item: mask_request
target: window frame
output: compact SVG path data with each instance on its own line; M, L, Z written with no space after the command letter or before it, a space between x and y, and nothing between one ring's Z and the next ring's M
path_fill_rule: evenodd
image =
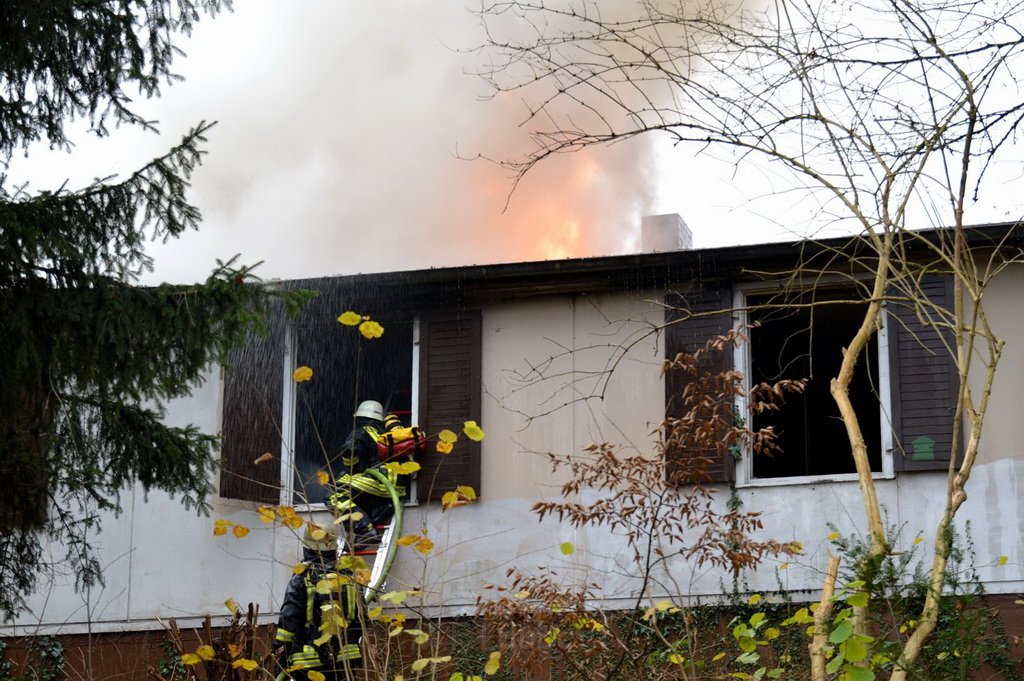
M290 321L285 329L282 368L283 391L282 396L281 433L281 484L280 504L293 507L300 512L326 511L326 504L322 502L293 504L296 497L294 486L296 418L297 396L297 385L292 377L296 367L296 324ZM418 423L419 410L420 356L420 316L415 315L412 322L412 349L411 423ZM409 494L404 503L405 507L418 506L416 476L412 475L409 488Z
M883 301L880 317L880 325L871 342L877 343L878 365L879 418L881 435L881 456L882 470L871 474L874 479L894 479L896 475L893 457L892 389L890 367L889 328L889 316ZM753 474L753 454L748 446L743 452L739 461L735 462L735 484L737 488L748 488L816 484L828 482L855 482L859 479L856 473L757 478ZM748 318L747 296L777 293L783 290L783 285L760 282L741 283L736 281L733 286L733 317L734 329L739 333L746 333ZM751 372L752 362L749 343L738 343L733 350L733 366L743 375L744 387L743 395L737 397L736 413L742 415L748 424L753 421L747 396L751 388ZM816 287L845 284L849 279L825 276L799 287L805 290Z

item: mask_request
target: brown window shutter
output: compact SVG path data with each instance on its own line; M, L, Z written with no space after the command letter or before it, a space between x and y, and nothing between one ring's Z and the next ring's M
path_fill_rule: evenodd
M220 481L219 492L221 497L273 504L279 503L281 485L280 478L281 430L284 349L283 329L264 337L253 335L244 347L232 353L224 370L225 376ZM256 464L256 460L269 451L273 459Z
M952 331L938 328L920 321L912 304L893 302L888 305L889 321L890 368L894 467L896 471L916 471L947 470L950 456L958 382L955 360L943 342L943 336L952 344ZM953 284L951 276L930 276L922 279L921 292L933 303L951 311L953 305Z
M726 282L713 287L695 288L684 294L672 293L666 296L666 324L665 336L666 358L671 359L681 352L691 354L702 347L712 338L723 335L732 329L732 290ZM673 461L683 461L686 456L699 456L712 460L706 471L711 475L711 482L728 482L734 479L734 461L726 454L712 450L693 452L676 451L670 448L665 451L670 472ZM681 373L669 370L665 377L665 391L666 417L677 418L682 416L679 398L686 386L687 377ZM731 352L724 352L716 357L708 356L709 364L701 368L711 372L729 371L734 366Z
M461 485L469 485L480 495L481 445L461 435L450 455L441 455L433 446L437 433L446 428L461 434L465 420L481 420L481 316L479 311L468 311L460 314L424 315L420 321L420 362L419 424L431 438L431 444L420 462L422 467L418 475L418 492L422 501L440 500L443 494Z

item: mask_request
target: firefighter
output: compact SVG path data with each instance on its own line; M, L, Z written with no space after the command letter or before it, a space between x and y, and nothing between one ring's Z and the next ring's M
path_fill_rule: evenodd
M350 539L354 541L356 551L376 545L376 531L373 524L383 524L389 521L393 512L393 503L387 488L375 477L365 472L380 464L377 442L381 435L401 427L401 421L393 414L385 415L382 403L368 399L360 404L354 414L355 419L353 436L343 451L341 459L345 471L335 482L337 492L328 498L327 504L336 517L347 517L344 526ZM385 471L393 483L397 483L397 476ZM406 491L403 487L398 489L400 496Z
M315 529L308 525L302 538L304 572L292 576L285 591L279 622L275 636L278 658L292 679L306 681L308 672L314 670L322 673L327 681L345 679L344 667L359 668L361 661L360 640L361 628L357 604L358 588L347 575L339 575L337 568L337 537L327 532L318 539L314 538ZM326 593L317 592L316 585L323 579L332 580L338 587ZM325 643L315 644L326 633L330 634ZM329 627L323 627L325 613L330 618Z

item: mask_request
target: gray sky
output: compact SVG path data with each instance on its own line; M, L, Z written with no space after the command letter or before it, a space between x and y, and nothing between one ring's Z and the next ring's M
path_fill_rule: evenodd
M794 237L772 217L784 213L789 224L798 224L787 198L759 211L745 202L774 189L774 179L755 168L737 174L727 163L710 164L653 137L555 158L526 178L503 213L511 179L507 172L488 162L460 160L480 154L504 159L530 149L526 131L518 127L526 108L515 96L486 102L484 84L470 74L476 57L463 51L484 41L476 19L460 0L379 0L369 5L348 0L239 0L234 12L201 21L175 69L186 81L164 89L164 97L139 105L146 115L160 121L162 136L126 129L103 141L78 133L74 155L38 149L12 166L12 179L32 179L31 189L49 188L66 179L80 187L93 177L127 173L163 151L200 119L220 121L209 136L206 161L193 180L193 198L205 215L201 230L152 249L158 269L149 280L189 281L206 276L217 260L241 253L243 262L265 261L259 272L265 277L296 277L633 252L637 249L639 216L677 211L690 223L697 248Z

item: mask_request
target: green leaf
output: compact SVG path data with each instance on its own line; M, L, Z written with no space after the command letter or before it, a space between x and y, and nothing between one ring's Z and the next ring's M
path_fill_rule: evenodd
M750 665L755 664L759 661L760 657L758 653L754 652L745 652L745 653L737 657L736 661L741 664Z
M852 665L848 665L844 668L843 681L874 681L875 677L874 672L869 669Z
M749 653L756 650L756 643L753 638L749 637L743 637L738 640L738 644L741 650L745 653Z
M866 659L868 651L867 647L860 637L856 636L851 636L843 645L843 652L844 656L849 662L856 663Z
M830 634L828 639L830 643L837 644L844 642L853 634L853 625L848 621L844 620L835 627Z
M830 674L836 673L838 671L845 661L845 660L841 653L832 658L826 666L826 672Z
M869 602L869 596L867 592L860 591L852 594L845 599L845 602L852 607L858 607L862 608L867 606Z
M762 612L757 612L752 615L749 620L751 625L756 628L765 620L765 614Z

